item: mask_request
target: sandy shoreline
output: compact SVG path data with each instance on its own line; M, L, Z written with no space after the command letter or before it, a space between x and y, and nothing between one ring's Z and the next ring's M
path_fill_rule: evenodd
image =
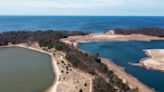
M140 34L124 35L106 34L108 33L93 33L95 34L91 34L83 36L71 36L67 38L62 39L60 40L70 45L73 45L77 47L79 43L84 43L96 41L96 42L105 41L135 41L133 40L138 41L144 41L159 40L164 40L164 38L153 36L144 35Z
M52 64L55 76L56 76L55 79L53 83L46 92L72 92L75 90L77 91L81 88L84 83L88 83L89 84L86 88L82 88L86 91L84 92L91 92L92 90L92 82L93 76L90 76L90 75L83 72L78 69L71 67L72 71L68 71L71 72L68 74L70 75L60 72L64 70L63 66L71 64L66 60L64 56L65 53L58 52L58 51L54 53L53 51L51 54L51 51L45 51L39 46L29 46L25 44L18 44L18 45L0 46L1 47L9 47L16 46L25 48L37 51L48 54L50 55L52 60ZM143 41L160 40L164 40L164 38L162 38L151 36L139 35L141 34L135 35L112 35L101 33L96 34L92 34L84 36L74 36L63 39L60 40L64 42L67 44L77 47L79 43L83 43L95 41L125 41L136 40ZM107 59L101 58L102 62L103 63L107 65L110 70L113 70L116 75L125 82L128 83L129 87L134 88L138 88L139 90L139 92L154 92L156 91L151 88L150 88L131 75L126 72L123 68L115 64L111 61ZM79 81L79 83L76 83L76 81ZM76 88L78 84L78 89L76 89ZM62 64L61 62L62 60Z
M6 47L4 48L9 47L19 47L28 49L36 51L47 54L51 56L51 61L53 68L54 73L55 75L55 79L52 85L48 88L46 92L56 92L56 88L57 80L59 79L59 75L60 75L59 69L54 58L52 53L42 50L40 47L34 47L26 46L26 44L16 44L18 45L14 45L0 46L0 48Z
M92 76L89 74L85 73L80 70L73 67L69 67L69 69L70 70L72 71L67 71L66 73L61 72L61 71L66 70L68 69L64 68L72 65L67 61L63 52L57 51L54 52L54 48L52 49L47 49L46 51L37 44L37 45L35 44L32 46L27 45L26 43L21 43L23 44L10 45L4 46L0 46L1 48L4 47L20 47L33 50L36 51L42 52L43 53L48 54L50 55L52 60L51 60L53 68L53 69L55 76L55 81L54 79L53 84L44 92L69 92L80 91L78 90L83 89L84 92L92 92L92 82L93 76ZM84 87L83 87L86 82L88 85ZM69 72L69 74L67 73Z
M75 36L69 37L65 39L61 39L61 41L65 42L67 44L72 45L78 48L78 45L81 43L85 43L95 41L99 42L104 41L129 41L134 40L139 41L143 41L160 40L164 40L164 38L157 37L153 36L149 36L140 34L126 35L115 35L111 34L113 35L103 33L100 33L96 34L92 34L84 36ZM107 65L109 69L113 70L115 74L117 74L119 78L123 80L124 82L128 82L128 83L131 88L138 88L139 90L139 92L155 92L155 90L154 89L147 86L140 81L136 78L126 72L125 71L124 69L110 61L110 60L102 58L102 62Z
M145 54L149 57L144 58L139 61L140 62L136 64L132 64L132 65L144 67L147 69L152 70L157 70L163 72L164 72L164 57L163 59L164 55L164 49L146 49L148 50L144 50Z
M103 58L100 59L102 59L102 63L106 64L110 70L114 71L114 72L119 78L123 80L123 82L128 83L129 87L132 88L138 88L139 90L139 92L155 92L155 90L147 86L137 79L131 75L126 72L125 69L115 64L111 61L107 59Z
M114 71L114 72L119 78L123 80L124 83L128 83L129 87L133 89L138 88L139 90L139 92L155 92L155 90L154 89L149 87L140 81L136 78L129 74L125 71L125 68L119 66L112 62L111 60L104 58L101 57L101 62L107 65L108 69ZM80 51L84 52L88 53L87 52L80 49L79 48Z

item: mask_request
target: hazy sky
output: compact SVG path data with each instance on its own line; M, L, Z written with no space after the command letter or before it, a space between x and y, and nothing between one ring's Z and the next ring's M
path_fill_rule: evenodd
M164 0L0 0L0 15L133 15L138 16L136 15L141 15L148 16L146 15L153 16L164 16Z

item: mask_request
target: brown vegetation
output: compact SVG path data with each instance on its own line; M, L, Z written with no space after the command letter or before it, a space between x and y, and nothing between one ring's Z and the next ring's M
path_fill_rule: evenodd
M126 29L116 28L118 29L114 29L114 33L117 34L129 35L132 34L140 34L152 36L164 37L164 29L156 28L145 28L131 29Z
M83 71L93 75L97 77L93 80L93 88L94 92L114 92L118 90L120 92L134 91L128 87L128 85L123 83L122 80L117 77L112 71L108 70L108 68L105 64L101 63L101 59L100 59L98 54L92 55L94 54L88 54L83 52L72 46L67 45L59 40L60 38L64 38L68 36L79 35L85 35L89 33L79 32L68 32L54 31L50 30L48 31L38 31L34 32L28 31L20 31L14 32L16 31L10 32L6 32L0 33L0 45L7 45L9 42L14 44L31 42L38 42L40 46L51 48L55 47L56 50L62 51L66 53L66 57L68 61L72 64L72 66L77 68ZM81 92L81 90L79 91ZM135 91L137 91L136 89Z

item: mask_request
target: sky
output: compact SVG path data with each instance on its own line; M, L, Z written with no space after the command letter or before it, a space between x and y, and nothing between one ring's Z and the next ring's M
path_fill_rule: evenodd
M85 15L106 16L164 16L164 0L0 0L0 15Z

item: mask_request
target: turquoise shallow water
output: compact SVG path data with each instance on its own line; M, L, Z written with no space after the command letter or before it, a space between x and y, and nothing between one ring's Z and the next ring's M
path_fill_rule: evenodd
M79 48L80 48L91 53L95 53L98 52L102 58L103 57L110 59L115 63L118 65L122 66L122 67L126 68L126 71L134 76L147 85L154 88L159 92L164 92L164 86L163 88L164 82L164 72L155 71L151 70L147 70L144 68L130 65L128 62L135 63L136 63L141 59L147 57L143 51L141 50L146 49L158 49L163 48L164 50L164 41L150 41L152 42L136 41L120 42L116 42L110 41L112 42L93 42L81 44L80 43Z
M50 55L35 51L23 48L16 47L12 47L10 48L0 48L0 92L43 92L53 83L54 77L53 69L51 63L51 59Z

